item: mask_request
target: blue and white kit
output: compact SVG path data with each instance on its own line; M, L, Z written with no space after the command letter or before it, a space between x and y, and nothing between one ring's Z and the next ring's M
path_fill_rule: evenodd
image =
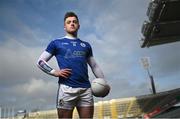
M82 41L79 39L75 39L71 40L64 37L65 38L53 40L48 46L46 49L47 52L55 56L59 65L60 69L66 69L64 68L72 69L72 73L68 79L64 79L61 77L59 77L59 84L63 84L76 88L76 87L89 88L90 86L89 78L88 76L88 72L87 59L93 55L92 52L91 45L90 47L89 43Z
M60 39L56 39L50 42L46 49L41 55L39 59L37 64L40 69L49 74L52 75L55 70L49 66L47 62L54 56L56 57L58 64L60 69L71 69L71 74L68 78L64 79L63 77L59 77L59 82L58 80L59 85L57 95L57 108L70 109L70 110L74 108L76 106L81 106L79 107L86 106L93 106L94 101L93 100L93 94L92 96L91 86L88 75L88 68L87 64L89 64L93 72L96 77L101 77L103 78L104 76L101 70L95 61L93 57L92 49L89 43L88 43L77 38L73 38L69 37L65 37Z

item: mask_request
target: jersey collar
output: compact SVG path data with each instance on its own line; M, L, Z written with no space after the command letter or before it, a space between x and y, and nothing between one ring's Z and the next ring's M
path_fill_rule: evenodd
M75 40L79 38L68 36L66 35L64 38Z

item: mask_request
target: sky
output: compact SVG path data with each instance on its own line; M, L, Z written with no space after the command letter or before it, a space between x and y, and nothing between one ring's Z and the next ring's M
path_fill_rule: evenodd
M180 42L171 43L147 48L141 48L139 42L142 37L141 29L144 21L148 19L146 13L150 0L115 0L111 1L107 0L0 0L0 83L0 107L13 107L16 109L27 109L31 110L36 109L55 109L56 95L58 84L58 79L42 72L36 65L37 60L42 52L44 51L50 41L64 36L63 20L64 14L68 11L74 11L79 17L80 23L79 38L91 44L93 51L94 57L104 73L107 81L111 87L111 91L109 95L103 99L97 98L95 96L95 101L106 100L151 94L150 87L150 81L146 70L142 66L140 60L143 57L148 57L150 60L150 73L153 75L157 92L167 91L172 89L179 88L180 80L180 51L179 53ZM53 68L58 69L57 63L54 57L48 62ZM89 74L91 82L95 78L90 69L89 70Z

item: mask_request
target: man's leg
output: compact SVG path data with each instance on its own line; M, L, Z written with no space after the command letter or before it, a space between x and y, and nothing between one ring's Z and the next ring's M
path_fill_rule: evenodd
M78 111L80 119L81 118L89 118L87 119L92 118L93 118L94 110L94 106L90 106L86 107L77 107L77 111Z
M73 96L73 97L68 93L72 92L71 90L67 93L65 93L65 91L68 92L67 91L72 88L70 88L67 86L61 84L60 86L59 84L59 88L57 94L57 98L56 103L58 104L56 104L58 116L59 119L64 118L72 118L72 116L73 110L75 106L75 102L76 96Z
M81 91L78 102L76 107L79 114L79 117L82 118L93 118L94 110L94 102L92 93L91 88L89 88L85 90L81 90L80 93Z
M73 110L63 109L58 108L57 110L58 114L58 119L71 118L72 118L72 116Z

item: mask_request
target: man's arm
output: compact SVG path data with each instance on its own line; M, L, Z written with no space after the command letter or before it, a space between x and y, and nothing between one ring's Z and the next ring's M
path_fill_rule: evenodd
M92 70L92 71L96 78L104 78L104 75L98 64L96 62L94 58L93 57L89 57L88 59L88 63Z
M49 53L46 51L44 51L40 56L38 60L37 65L41 70L48 74L53 75L54 69L50 67L48 63L47 62L51 59L53 55Z
M55 76L55 77L59 77L68 78L71 73L71 69L68 69L56 70L50 67L50 66L47 62L54 56L46 51L44 51L41 55L38 60L37 65L41 70L48 74Z

